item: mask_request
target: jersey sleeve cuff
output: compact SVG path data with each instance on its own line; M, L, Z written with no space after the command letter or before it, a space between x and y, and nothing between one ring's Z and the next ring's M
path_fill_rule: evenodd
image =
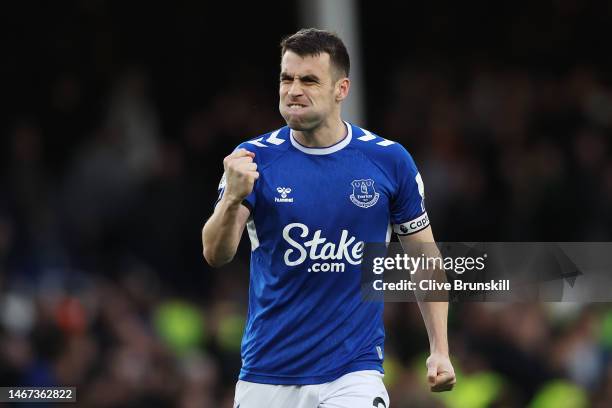
M253 207L250 202L245 199L240 203L248 209L251 214L253 211ZM221 193L214 204L213 208L217 208L216 207L221 200L222 199L222 195Z
M420 231L426 228L430 224L427 211L420 216L412 220L402 223L393 225L393 230L396 234L401 235L410 235Z
M251 214L253 211L253 207L251 203L245 199L240 203L247 208L250 212Z

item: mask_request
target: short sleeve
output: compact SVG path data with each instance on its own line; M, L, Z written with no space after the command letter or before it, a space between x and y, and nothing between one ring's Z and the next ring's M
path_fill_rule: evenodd
M391 222L393 226L393 230L399 235L407 235L415 233L424 229L429 225L429 221L425 207L425 201L424 184L421 176L412 157L402 146L396 164L395 178L396 176L396 189L391 201Z

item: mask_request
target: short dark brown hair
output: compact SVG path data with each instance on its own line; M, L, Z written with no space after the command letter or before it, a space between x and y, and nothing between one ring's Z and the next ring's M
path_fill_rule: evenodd
M292 51L301 57L310 56L316 56L325 53L329 54L331 65L340 73L347 77L349 76L350 66L350 60L348 52L343 42L337 34L328 31L311 28L306 28L284 38L280 43L281 49L281 58L288 51Z

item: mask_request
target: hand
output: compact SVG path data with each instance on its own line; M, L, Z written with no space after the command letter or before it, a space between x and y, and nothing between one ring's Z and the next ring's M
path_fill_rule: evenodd
M254 186L255 180L259 178L259 174L257 171L257 164L252 161L255 156L255 153L240 148L223 159L226 181L226 186L224 194L224 198L233 203L239 203L252 192Z
M427 371L427 377L428 383L432 392L450 391L456 382L455 372L448 355L442 354L432 353L426 361Z

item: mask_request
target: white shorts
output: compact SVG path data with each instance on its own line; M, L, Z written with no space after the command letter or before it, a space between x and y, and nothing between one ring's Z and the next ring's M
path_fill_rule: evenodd
M262 384L243 381L238 381L236 385L234 408L383 408L390 408L388 393L382 381L383 375L374 369L349 373L334 381L322 384L308 385L278 385Z

